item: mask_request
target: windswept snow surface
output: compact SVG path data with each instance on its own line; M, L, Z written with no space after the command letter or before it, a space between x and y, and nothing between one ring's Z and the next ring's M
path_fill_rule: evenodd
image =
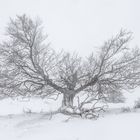
M140 113L127 113L123 114L115 115L110 115L103 118L102 117L99 119L95 121L96 120L84 120L76 118L74 119L70 119L67 123L68 116L64 116L60 114L56 115L50 120L49 120L47 116L43 115L21 115L2 117L0 119L0 139L3 140L140 140L139 129L140 131Z
M109 104L110 109L104 114L100 116L100 118L96 120L89 120L77 118L71 118L68 116L60 114L53 115L51 119L51 115L46 115L45 112L52 111L56 110L60 106L60 102L54 102L46 100L38 99L34 98L29 100L27 99L21 100L23 99L18 99L14 100L10 99L5 99L0 101L0 140L140 140L140 110L136 110L132 109L135 100L136 100L140 97L138 89L137 92L132 94L126 94L127 99L126 103L113 104ZM124 107L130 107L131 111L127 112L123 112L121 109Z

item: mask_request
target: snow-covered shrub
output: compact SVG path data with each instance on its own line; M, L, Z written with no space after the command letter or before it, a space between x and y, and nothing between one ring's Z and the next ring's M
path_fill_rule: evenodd
M140 98L136 100L134 106L134 108L140 108Z
M122 113L126 112L130 112L131 111L130 107L123 107L122 109L121 107L121 112L124 112Z
M32 112L32 110L28 108L23 108L23 113L26 114L31 114Z

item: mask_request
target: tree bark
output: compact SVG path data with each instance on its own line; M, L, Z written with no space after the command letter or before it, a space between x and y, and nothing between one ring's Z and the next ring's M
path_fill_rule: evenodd
M63 96L62 107L73 107L73 102L75 95L74 93L69 94L71 93L64 93Z

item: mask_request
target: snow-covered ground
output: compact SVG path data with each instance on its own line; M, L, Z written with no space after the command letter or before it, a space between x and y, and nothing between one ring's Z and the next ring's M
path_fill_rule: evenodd
M102 117L95 121L96 120L83 120L78 118L72 119L70 119L67 123L68 116L64 116L60 114L56 115L55 115L50 121L48 116L42 115L33 114L31 115L21 115L2 117L0 119L0 139L3 140L57 140L139 140L140 138L139 132L140 128L140 113L127 113L123 114L115 115L110 115L103 118L104 117Z
M59 103L55 102L51 103L46 100L39 99L35 99L26 100L28 99L21 100L20 98L15 100L9 99L5 99L0 101L0 140L140 140L139 129L140 131L140 110L132 110L129 112L123 112L121 108L128 107L133 108L134 102L136 100L140 97L139 93L139 89L134 93L125 94L127 99L125 103L113 104L109 104L110 108L106 114L100 116L100 118L96 120L89 120L77 118L71 118L67 116L60 114L53 115L51 119L51 115L46 115L45 112L54 110L59 107ZM119 111L115 112L116 109L119 109ZM31 111L33 113L27 113Z

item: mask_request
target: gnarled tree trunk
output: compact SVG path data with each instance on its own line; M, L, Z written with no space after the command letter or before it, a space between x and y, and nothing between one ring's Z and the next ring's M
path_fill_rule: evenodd
M62 107L71 107L72 109L73 105L73 101L76 93L73 91L66 91L63 95Z
M62 107L72 107L73 105L73 101L74 97L75 96L71 95L64 94L63 96Z

